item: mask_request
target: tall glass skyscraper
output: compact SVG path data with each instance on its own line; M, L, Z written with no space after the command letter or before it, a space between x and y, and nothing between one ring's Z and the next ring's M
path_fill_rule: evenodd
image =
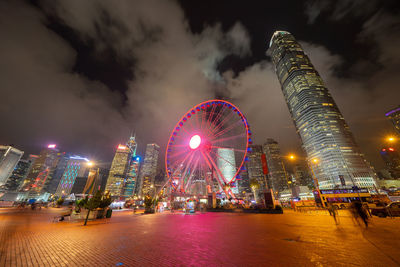
M130 156L131 152L129 147L125 145L120 144L117 148L110 170L105 190L110 193L114 197L120 197L123 192L122 192L127 173L129 168Z
M400 135L400 106L398 106L398 107L391 110L386 113L385 116L390 120L397 131Z
M269 49L282 90L297 131L300 136L310 164L319 182L319 188L351 187L355 186L372 188L375 184L375 174L364 158L355 142L351 132L336 104L321 78L300 45L289 32L277 31L272 36Z
M283 165L282 159L278 142L273 139L268 138L263 146L263 151L265 154L269 172L269 179L273 190L278 193L288 189L288 178Z
M236 173L236 167L235 154L233 149L225 148L218 148L217 151L218 158L217 161L218 168L220 169L222 174L228 183L229 182L233 180ZM238 194L239 192L237 184L237 181L234 181L231 189L234 194ZM220 178L221 182L222 182L222 177Z
M160 148L158 145L153 143L154 144L147 144L146 149L144 161L140 174L140 183L138 186L138 194L143 194L143 195L149 192L150 190L149 188L153 185L154 187L154 180L156 175L157 169L158 157Z
M6 184L7 180L11 175L13 173L14 169L21 158L24 152L10 146L0 146L0 186Z

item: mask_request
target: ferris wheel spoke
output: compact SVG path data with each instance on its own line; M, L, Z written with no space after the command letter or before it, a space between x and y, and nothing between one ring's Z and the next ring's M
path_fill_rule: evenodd
M170 153L172 154L167 157L169 158L175 158L183 154L188 152L188 150L183 150L181 151L176 152L174 153Z
M239 170L236 166L236 165L231 162L220 155L216 152L215 151L211 151L216 157L224 161L233 167L234 167L236 172Z
M244 133L241 134L233 136L227 137L211 140L211 144L219 143L222 142L229 141L237 139L243 139L241 138L248 136Z
M184 163L187 159L193 152L192 151L188 153L187 154L182 161L176 161L175 164L174 164L169 167L174 168L176 166L178 167L175 169L173 174L171 175L174 176L175 176L176 172L180 169L179 167L184 164Z
M232 112L230 112L227 116L220 121L219 122L216 126L212 128L212 134L215 134L221 127L225 125L225 123L233 117L234 113Z
M187 181L185 186L184 191L186 191L188 186L189 185L196 170L199 162L199 158L197 158L192 171L189 176L188 181Z
M229 132L230 131L238 126L241 126L243 121L239 120L237 121L226 128L215 134L214 136L217 137Z
M222 106L221 107L214 119L211 121L210 125L212 132L213 130L214 129L217 122L219 122L219 121L223 114L225 110L225 108L226 107Z
M222 181L223 181L226 185L227 181L221 171L218 167L214 160L213 160L211 156L207 151L205 154L206 156L209 160L212 165L217 172L217 173L220 177Z
M192 152L188 161L184 170L184 171L181 176L181 180L182 182L180 184L181 188L184 189L185 178L188 170L191 164L193 159L194 153Z
M210 112L208 117L206 127L207 125L207 131L210 132L211 130L210 128L212 119L214 115L215 110L217 106L218 105L213 104Z
M237 152L245 153L245 150L233 148L223 147L211 145L211 148L218 149L229 149L234 151Z

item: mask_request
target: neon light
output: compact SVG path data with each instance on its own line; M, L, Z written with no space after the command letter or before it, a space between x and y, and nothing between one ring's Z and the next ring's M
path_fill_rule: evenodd
M396 150L393 148L388 148L388 150L393 152L394 151Z
M389 111L389 112L384 115L387 116L388 116L398 111L400 111L400 107L395 109L391 111Z
M49 143L48 148L56 148L56 144L50 144Z
M191 137L189 144L190 148L194 150L195 149L196 149L200 146L201 142L201 137L199 135L195 135Z
M68 158L77 160L81 160L90 161L88 159L83 157L77 156L71 156Z
M119 150L126 150L127 148L127 146L119 144L117 148Z

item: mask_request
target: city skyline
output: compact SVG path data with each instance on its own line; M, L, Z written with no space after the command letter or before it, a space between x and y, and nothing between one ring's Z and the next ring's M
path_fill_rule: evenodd
M201 101L218 97L229 100L240 107L253 129L255 143L262 144L268 137L279 141L283 154L290 151L301 152L300 145L279 87L269 56L264 56L270 37L277 29L287 30L298 38L333 95L366 158L378 169L385 166L379 155L380 140L394 130L385 115L388 110L398 107L396 65L399 60L396 44L400 43L399 37L389 30L400 22L392 13L399 5L388 0L383 6L379 1L370 4L371 8L358 11L363 1L357 4L341 3L325 5L309 1L294 4L290 2L258 4L244 8L236 2L230 3L230 12L224 16L225 2L214 3L215 13L206 12L208 3L169 2L165 3L127 4L126 9L131 10L146 25L144 33L138 30L139 21L124 14L122 5L118 3L111 8L106 3L90 3L80 7L80 14L67 0L54 7L50 2L31 3L15 1L2 5L0 11L5 22L1 27L7 41L0 46L4 69L1 73L3 83L0 98L2 109L0 120L3 125L12 125L15 117L20 121L12 127L6 127L0 134L0 144L13 144L27 154L35 153L48 143L57 143L66 150L105 162L111 162L115 146L124 141L127 135L136 129L139 143L156 143L165 148L169 130L183 111ZM118 33L126 30L126 34L113 36L115 43L100 37L112 32L113 26ZM102 10L114 21L111 26L96 12L89 10ZM97 22L105 33L96 33L92 28ZM159 15L154 21L149 19L148 9ZM16 64L14 54L24 55L20 65ZM32 43L32 49L24 49L19 43ZM348 21L345 26L339 21L342 17ZM17 25L11 32L7 24ZM145 147L141 147L138 152L143 155ZM44 103L37 109L35 103ZM35 77L42 77L40 83Z

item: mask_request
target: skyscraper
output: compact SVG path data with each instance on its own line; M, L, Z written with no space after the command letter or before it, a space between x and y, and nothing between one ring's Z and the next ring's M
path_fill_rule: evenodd
M282 159L278 142L273 139L268 138L266 142L264 143L263 148L263 152L265 153L269 172L268 174L271 185L274 192L281 192L284 190L288 189L288 178L283 165Z
M263 172L262 161L263 150L261 145L250 145L251 152L248 155L248 160L246 163L246 167L249 181L256 180L260 186L260 191L262 192L265 188L266 190L266 184L265 176Z
M120 197L122 193L123 187L125 182L130 161L130 156L131 152L129 146L119 144L117 148L111 167L107 181L105 192L109 192L113 197Z
M4 185L7 181L7 180L11 175L18 162L21 158L24 152L17 149L11 146L0 146L0 186Z
M68 196L71 192L73 186L77 177L87 177L87 171L88 167L87 162L90 161L86 158L78 156L70 156L66 167L55 193L55 196L61 197L66 196Z
M392 147L386 147L381 149L380 153L383 159L392 178L396 179L400 179L400 156L396 148Z
M129 161L129 165L123 187L122 196L126 198L132 197L133 196L135 192L135 188L137 184L138 177L140 165L140 157L136 155L137 145L135 136L131 136L127 144L127 145L130 150Z
M28 159L20 159L11 175L6 182L6 183L3 187L6 192L17 192L24 180L28 174L31 168L36 155L30 155Z
M375 175L358 148L348 126L324 83L300 45L290 33L283 31L277 31L272 36L269 49L282 90L297 131L301 138L303 147L310 163L319 162L313 166L320 188L350 187L356 185L360 187L373 187L375 183Z
M48 147L42 150L39 155L35 160L32 167L23 184L21 188L22 192L28 192L31 197L39 195L45 185L49 181L53 178L54 171L57 166L59 159L60 155L61 155L55 145L51 144L53 145L48 145Z
M399 134L400 134L400 106L398 106L398 107L391 110L386 113L385 115L392 123L396 129Z
M156 144L147 144L146 149L144 161L140 174L140 183L138 186L138 193L140 194L144 194L144 192L148 192L151 185L154 185L154 180L156 175L157 169L159 151L160 147Z
M222 174L226 180L228 182L233 180L236 173L236 169L235 154L233 149L225 148L218 148L217 151L218 158L217 161L218 168L220 169ZM231 189L234 194L238 194L239 192L236 180L231 186L233 187Z

